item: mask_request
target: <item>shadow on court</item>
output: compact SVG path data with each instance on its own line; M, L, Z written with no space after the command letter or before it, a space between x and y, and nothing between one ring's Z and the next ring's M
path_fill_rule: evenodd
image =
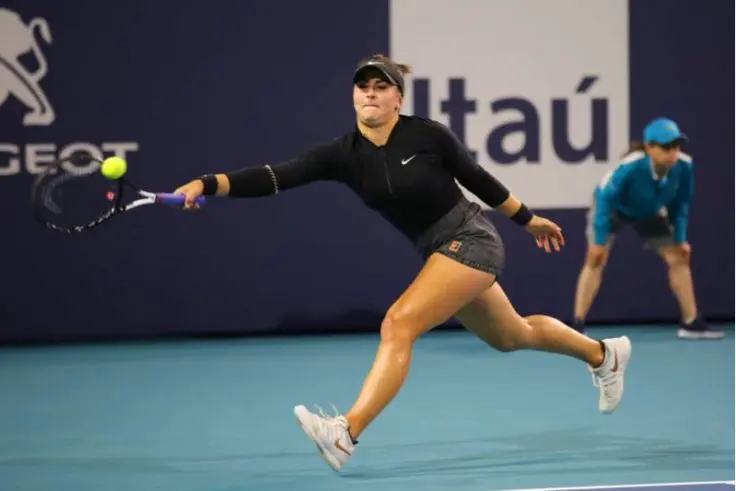
M726 451L715 446L702 444L691 445L671 440L651 438L628 438L596 433L592 428L576 428L563 431L549 431L508 437L462 440L403 445L376 445L370 451L375 452L390 449L408 456L405 462L398 465L382 465L377 469L347 471L344 477L383 479L387 477L442 475L455 472L464 473L471 472L477 476L512 476L520 473L546 476L557 473L569 473L572 468L596 476L618 473L625 469L645 473L659 471L687 470L710 471L727 471L733 469L733 449ZM457 454L451 458L434 457L417 460L410 459L415 447L420 446L425 453L436 455ZM473 446L477 451L456 452L454 446Z

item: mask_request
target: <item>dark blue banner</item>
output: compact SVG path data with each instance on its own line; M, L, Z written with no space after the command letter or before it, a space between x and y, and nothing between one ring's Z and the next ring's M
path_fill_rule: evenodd
M399 49L397 29L413 30L411 23L391 26L391 5L386 1L365 4L335 0L247 2L227 1L182 5L171 2L0 1L0 199L4 257L0 341L13 342L93 337L324 330L378 329L383 313L422 265L410 244L343 186L320 182L266 199L213 201L197 214L165 209L137 210L89 233L71 237L54 234L33 222L29 204L32 179L54 158L82 150L98 156L122 155L129 161L128 177L154 191L171 191L194 175L281 161L344 132L353 126L350 85L353 66L365 55ZM595 124L618 138L607 147L623 151L629 137L637 138L648 119L664 115L678 120L692 140L688 150L696 160L696 192L689 229L695 285L701 311L710 319L734 317L733 191L733 7L726 1L651 0L630 3L621 42L626 47L627 116L621 124L615 97ZM515 224L493 215L507 243L509 265L501 282L521 314L544 312L567 320L571 318L576 278L585 253L585 207L553 205L564 195L555 195L543 212L561 224L569 242L563 254L547 256ZM589 320L619 322L676 321L679 314L661 261L628 230L617 241ZM596 90L610 90L610 78L588 79L573 70L564 77L572 108L576 86L591 110ZM564 159L577 159L567 135L558 132L555 141ZM580 164L581 182L565 180L575 193L591 193L586 168ZM420 92L429 79L418 76L413 86L428 113L434 97ZM502 60L481 60L490 74L514 70ZM475 69L470 66L458 75L470 91ZM528 168L525 175L551 171ZM440 55L436 67L451 62ZM607 162L615 162L616 154L607 153Z

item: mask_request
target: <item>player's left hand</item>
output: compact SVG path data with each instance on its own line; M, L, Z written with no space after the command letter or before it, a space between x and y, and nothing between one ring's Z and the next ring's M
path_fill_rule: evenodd
M538 247L544 249L547 253L551 253L552 251L559 252L565 243L564 237L560 227L552 221L542 217L535 215L525 227L528 232L534 236Z

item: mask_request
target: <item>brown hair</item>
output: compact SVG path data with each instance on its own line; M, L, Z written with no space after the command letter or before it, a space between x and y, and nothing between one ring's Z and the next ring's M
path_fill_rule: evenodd
M639 151L643 151L645 150L645 146L643 142L641 141L632 141L627 151L622 154L621 157L624 157L632 153Z
M388 65L392 66L401 73L402 76L405 76L411 73L411 69L409 65L404 64L395 62L387 56L381 53L378 53L371 56L363 61L374 60L379 61Z

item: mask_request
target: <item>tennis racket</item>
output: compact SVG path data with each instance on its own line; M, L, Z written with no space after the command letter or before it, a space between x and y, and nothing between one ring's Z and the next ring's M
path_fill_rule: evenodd
M100 171L101 160L86 154L78 154L52 162L44 172L37 177L32 186L32 207L35 218L46 227L60 233L75 234L94 228L107 221L128 211L148 205L164 205L181 208L184 204L185 196L178 194L149 192L134 185L125 176L114 180L105 178ZM205 199L202 195L196 202L201 208L205 203ZM128 200L128 193L138 199Z

